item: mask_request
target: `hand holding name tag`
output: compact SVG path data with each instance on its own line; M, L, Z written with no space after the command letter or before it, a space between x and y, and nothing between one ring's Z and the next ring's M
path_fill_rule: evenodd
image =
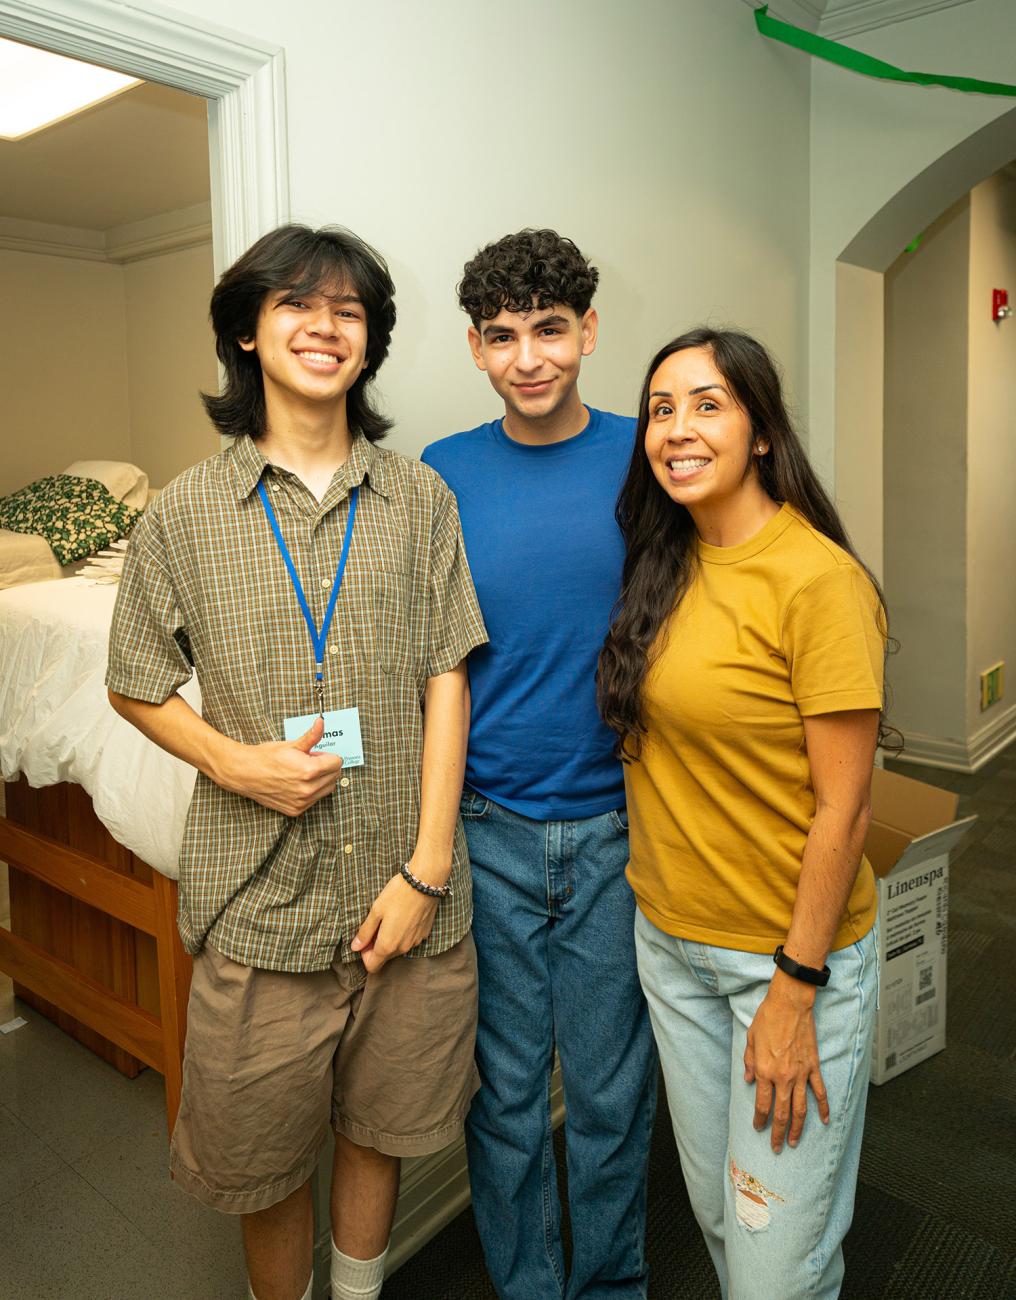
M309 728L296 739L250 746L238 745L233 768L221 784L236 793L242 794L260 804L291 817L298 816L322 798L334 792L344 761L336 754L311 752L321 740L324 732L324 719L316 717Z

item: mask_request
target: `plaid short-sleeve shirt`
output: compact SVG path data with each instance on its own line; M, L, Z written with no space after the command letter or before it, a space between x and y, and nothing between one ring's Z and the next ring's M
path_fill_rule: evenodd
M293 819L223 789L199 772L184 834L180 867L180 931L187 951L197 953L206 940L236 962L269 969L305 971L327 968L339 947L343 961L360 962L348 947L377 895L413 853L418 830L422 744L422 704L426 680L454 668L486 635L467 565L454 497L433 470L358 437L320 504L296 476L267 462L253 440L242 436L228 450L187 470L162 492L133 530L112 622L107 683L118 694L158 704L169 698L197 668L205 719L220 732L247 745L283 739L283 719L316 712L314 655L309 632L256 488L263 479L318 628L323 620L342 548L352 486L360 485L353 536L324 657L325 708L359 707L365 765L344 771L336 792ZM435 955L459 941L472 921L468 856L460 823L455 833L451 895L441 900L431 934L413 955Z

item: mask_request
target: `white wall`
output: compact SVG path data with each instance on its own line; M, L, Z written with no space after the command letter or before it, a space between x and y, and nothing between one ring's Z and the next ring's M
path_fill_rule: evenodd
M981 714L979 674L1003 658L1008 664L1010 693L1016 693L1016 423L1016 317L994 324L990 314L991 288L1007 288L1016 307L1016 178L1011 171L989 178L971 192L971 240L969 274L969 347L967 492L969 505L967 538L968 582L966 610L968 645L966 692L967 736L973 744L982 728L991 727L1014 708L1010 696Z
M958 752L966 741L967 445L967 289L971 231L969 198L964 198L934 224L915 253L903 255L885 275L885 589L892 629L901 646L889 663L893 720L913 747L944 741Z
M292 213L297 220L344 223L375 244L389 257L398 289L399 324L381 385L399 425L388 445L415 454L427 440L488 418L498 410L494 395L469 358L453 289L465 260L483 243L525 225L548 224L573 237L602 270L600 348L583 370L583 396L593 403L631 412L647 358L658 344L699 319L736 322L760 333L784 361L792 388L802 398L806 382L809 61L758 37L749 9L737 0L643 0L631 7L608 0L519 0L505 7L462 0L318 6L306 24L274 0L176 0L176 9L285 47Z
M121 268L100 263L0 250L0 479L0 495L7 495L39 477L60 472L71 462L82 457L130 460L123 281Z
M835 263L856 235L907 185L940 157L992 121L1012 112L1013 100L881 81L813 60L812 67L811 166L810 383L810 451L819 470L831 480L835 461ZM1010 0L974 0L847 38L847 44L902 67L1011 82L1016 41L1016 5ZM939 200L933 186L912 208L914 227L899 237L898 251L974 183L1016 155L1016 129L1014 125L1011 151ZM884 271L891 257L876 266L866 263L873 270Z
M1016 568L1016 511L1012 508L1016 475L1016 321L991 321L991 289L1016 287L1016 179L1011 168L982 182L932 226L915 253L903 255L885 275L885 579L893 625L902 647L889 669L895 692L894 719L907 735L912 757L964 767L978 765L1016 734L1016 704L1009 698L981 713L979 674L1000 660L1016 663L1016 612L1012 576Z
M205 414L198 392L217 392L218 378L213 335L208 320L208 303L214 279L210 243L172 253L131 263L123 267L125 299L131 458L146 470L153 486L162 486L187 466L218 451L220 442Z
M836 281L836 352L837 358L836 423L837 431L835 471L836 502L855 549L881 581L883 574L883 423L885 354L884 341L884 286L882 274L838 262Z

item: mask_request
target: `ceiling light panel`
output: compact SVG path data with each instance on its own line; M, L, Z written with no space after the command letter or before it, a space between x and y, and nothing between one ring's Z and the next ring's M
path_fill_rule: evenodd
M19 140L141 83L136 79L99 67L5 39L0 39L0 139Z

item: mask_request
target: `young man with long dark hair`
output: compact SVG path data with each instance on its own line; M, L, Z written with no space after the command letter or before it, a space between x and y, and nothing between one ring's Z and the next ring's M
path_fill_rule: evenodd
M843 1270L841 1244L852 1214L867 1088L876 988L876 887L862 850L870 812L870 778L881 718L886 621L881 592L854 553L834 507L819 483L790 424L775 366L763 346L741 333L702 328L676 338L653 357L643 385L635 444L617 514L627 545L621 600L600 660L599 703L623 754L632 834L628 877L638 902L636 941L640 974L652 1014L685 1181L726 1297L832 1298L838 1294Z
M436 1151L457 1137L477 1080L473 1057L476 985L467 852L458 816L469 709L464 657L486 638L462 549L455 499L433 471L375 445L388 428L369 387L387 354L395 317L393 285L381 256L347 231L286 226L263 237L222 276L210 307L227 386L205 403L218 430L236 439L228 449L188 470L165 488L133 533L113 620L107 681L113 706L155 742L198 768L180 863L180 930L194 963L181 1106L170 1159L177 1184L219 1210L241 1215L252 1295L258 1300L293 1300L311 1295L313 1227L309 1182L330 1122L336 1134L331 1196L333 1300L378 1296L398 1189L400 1157ZM177 692L194 669L203 691L200 717Z
M550 230L524 230L485 247L467 264L458 290L473 358L505 405L502 417L431 445L423 455L457 494L468 555L491 642L468 659L473 708L462 810L472 865L480 989L477 1053L482 1081L466 1126L475 1215L491 1275L501 1300L645 1297L645 1180L655 1097L656 1057L632 951L633 900L623 878L628 849L622 774L595 706L594 665L619 586L624 547L612 513L631 443L633 421L584 406L578 392L579 365L596 347L597 315L591 304L599 275L573 243ZM566 1142L572 1259L566 1274L551 1126L550 1085L555 1046L560 1059L567 1113Z

